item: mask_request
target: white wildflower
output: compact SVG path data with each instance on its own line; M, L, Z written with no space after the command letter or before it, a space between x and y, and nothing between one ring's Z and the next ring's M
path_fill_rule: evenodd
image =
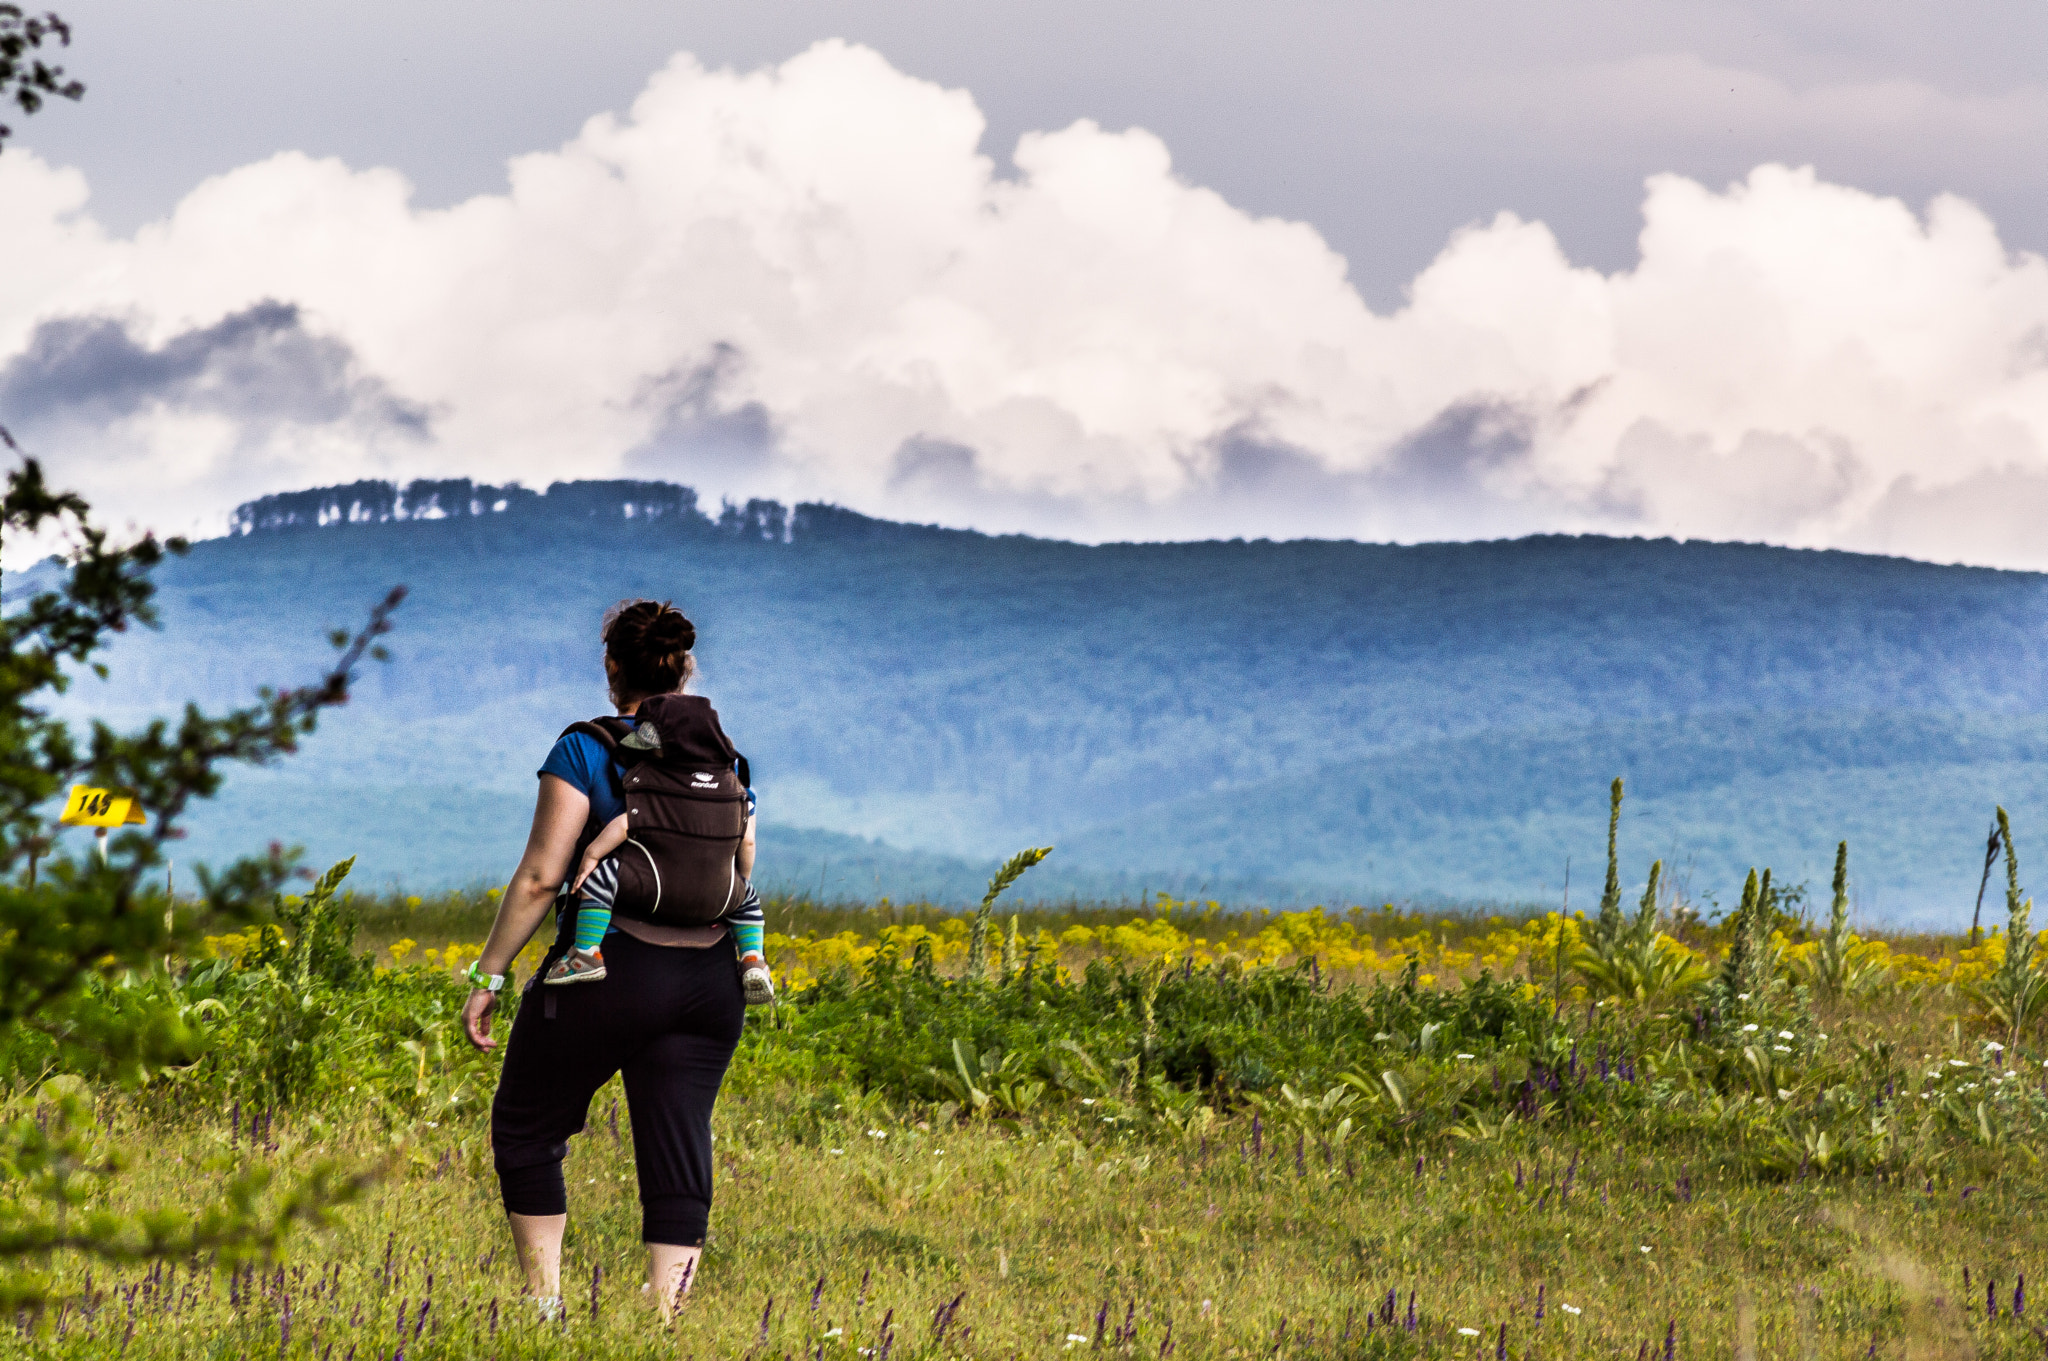
M1759 1030L1760 1026L1756 1023L1747 1023L1742 1028L1744 1032L1754 1032Z
M1788 1046L1784 1045L1774 1045L1772 1047L1774 1052L1790 1054L1793 1050Z
M1457 1330L1460 1335L1466 1336L1475 1337L1480 1335L1479 1330L1468 1327L1461 1327Z
M1794 1033L1788 1030L1781 1030L1778 1034L1778 1038L1788 1040L1795 1039Z
M1582 1314L1583 1310L1576 1306L1566 1303L1560 1305L1561 1309L1575 1316Z
M888 1136L885 1131L878 1129L871 1129L866 1132L868 1137L878 1140L885 1140Z
M1476 1057L1473 1053L1456 1053L1455 1058L1459 1060L1470 1060Z
M843 1328L835 1326L824 1333L823 1336L828 1339L838 1337L843 1334Z
M840 1148L834 1148L827 1150L831 1155L840 1156L844 1156L844 1150Z

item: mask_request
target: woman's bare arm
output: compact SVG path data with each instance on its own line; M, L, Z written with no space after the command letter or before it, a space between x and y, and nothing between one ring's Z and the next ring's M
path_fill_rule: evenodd
M588 797L558 777L543 774L533 821L523 856L503 896L480 959L480 966L485 973L504 974L543 921L567 872L577 840L589 815ZM496 1047L489 1035L489 1015L496 1005L496 996L481 989L473 991L463 1014L470 1041L482 1049Z

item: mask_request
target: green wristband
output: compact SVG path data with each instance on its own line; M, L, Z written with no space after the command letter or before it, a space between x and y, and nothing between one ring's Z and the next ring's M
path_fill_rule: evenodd
M506 984L506 975L498 974L485 974L481 969L481 960L472 961L467 972L467 978L475 988L497 994Z

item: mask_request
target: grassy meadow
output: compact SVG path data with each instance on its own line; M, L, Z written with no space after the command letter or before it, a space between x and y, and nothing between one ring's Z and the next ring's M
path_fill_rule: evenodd
M1153 1357L2036 1357L2045 1351L2026 1283L2047 1265L2048 1068L2036 1021L1998 1012L2007 938L1855 937L1775 905L1765 886L1745 922L1709 923L1655 898L1637 965L1597 916L1370 911L1239 914L1188 903L1037 908L997 916L978 956L971 916L912 905L774 902L768 912L782 1003L754 1013L717 1116L719 1197L701 1277L677 1322L663 1328L645 1307L630 1137L615 1085L600 1095L566 1165L572 1200L561 1322L542 1324L511 1259L490 1167L486 1114L496 1063L460 1042L458 981L495 907L491 893L287 902L275 929L211 937L207 956L105 985L180 998L204 1052L194 1063L125 1080L94 1072L49 1078L29 1038L16 1043L13 1118L51 1120L55 1090L84 1090L95 1135L128 1162L116 1194L134 1206L204 1206L230 1169L276 1169L271 1196L319 1165L375 1172L363 1196L265 1262L227 1271L208 1261L122 1269L49 1255L64 1301L0 1331L0 1354L79 1357L1009 1357L1081 1352Z

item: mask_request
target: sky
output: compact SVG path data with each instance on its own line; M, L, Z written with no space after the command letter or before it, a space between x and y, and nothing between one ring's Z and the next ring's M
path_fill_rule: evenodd
M24 119L0 161L0 261L0 333L0 423L116 519L174 532L217 532L235 503L269 491L371 478L666 477L718 496L833 500L876 515L1088 539L1316 535L1409 541L1567 531L1742 539L2048 569L2048 131L2048 11L2035 4L1379 3L681 3L434 0L188 5L68 3L87 100Z

